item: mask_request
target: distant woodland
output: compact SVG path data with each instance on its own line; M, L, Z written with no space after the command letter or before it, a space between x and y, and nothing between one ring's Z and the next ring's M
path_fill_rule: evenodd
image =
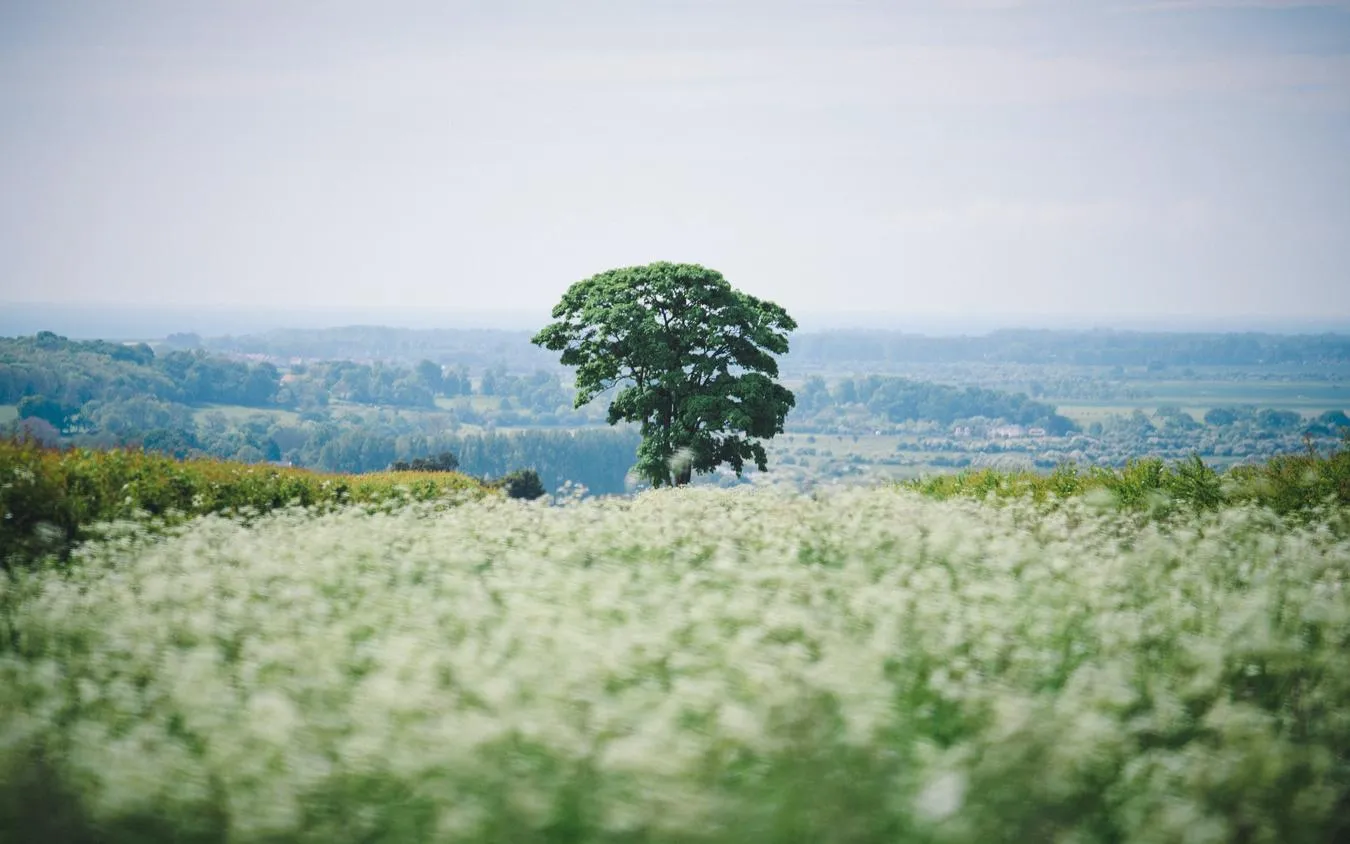
M0 424L66 445L131 446L183 456L205 455L254 462L267 461L333 471L364 472L451 451L464 471L488 478L531 467L553 488L569 480L601 493L623 492L639 438L635 430L604 426L605 397L575 409L569 372L518 332L353 327L209 338L183 333L145 344L73 340L49 332L0 340ZM1052 467L1065 460L1117 466L1135 457L1199 455L1230 463L1335 443L1349 424L1350 338L1342 335L1188 334L1117 332L1002 331L978 337L923 337L890 332L840 331L795 335L783 371L797 398L774 462L804 482L878 471L898 475L971 466Z

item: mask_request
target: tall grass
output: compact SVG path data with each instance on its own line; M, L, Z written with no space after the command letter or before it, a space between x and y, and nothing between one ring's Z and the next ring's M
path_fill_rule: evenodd
M77 549L70 565L14 571L0 590L0 827L33 841L594 842L1334 842L1350 836L1350 548L1340 508L1293 520L1248 503L1148 520L1124 519L1079 496L1052 509L1017 500L997 508L892 489L848 490L808 497L772 491L684 490L550 508L493 497L447 509L415 504L391 511L273 512L250 523L210 515L153 540L128 523Z
M1197 456L1170 464L1156 458L1136 459L1120 469L1093 467L1084 469L1068 463L1047 474L985 469L928 477L902 482L902 486L939 499L966 497L999 501L1027 499L1040 503L1052 503L1073 497L1096 494L1126 508L1164 513L1180 510L1212 510L1232 504L1251 503L1266 507L1281 515L1314 514L1327 505L1350 506L1350 442L1326 455L1310 450L1306 453L1276 456L1259 465L1237 465L1221 474Z

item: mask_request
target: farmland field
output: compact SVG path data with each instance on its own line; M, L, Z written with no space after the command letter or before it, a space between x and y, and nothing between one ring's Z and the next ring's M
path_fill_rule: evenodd
M1181 380L1177 381L1141 381L1140 386L1148 390L1159 404L1233 405L1248 404L1293 409L1326 410L1350 406L1350 384L1321 381L1297 381L1221 380L1215 381Z
M1160 404L1155 398L1150 400L1131 403L1112 402L1099 404L1089 403L1068 403L1059 405L1057 409L1059 413L1071 419L1079 425L1085 427L1094 422L1104 422L1114 416L1127 415L1138 409L1151 417ZM1202 421L1205 414L1212 406L1204 405L1180 405L1180 409L1198 422Z
M1342 510L1302 528L1255 509L1232 508L1153 524L1089 498L1048 511L929 499L889 488L800 495L774 490L684 490L550 507L494 498L439 511L416 505L390 512L274 513L246 525L213 515L155 541L130 524L78 552L69 569L45 568L6 582L0 601L0 745L0 829L26 829L34 840L782 842L786 841L1343 841L1350 788L1350 527Z
M194 408L194 416L199 424L211 414L216 413L223 415L228 422L235 425L241 424L255 415L274 416L282 425L295 425L299 419L299 414L293 411L279 408L248 407L237 405L209 404Z
M1214 407L1248 405L1298 411L1305 416L1314 416L1325 411L1350 408L1350 385L1323 381L1309 382L1217 380L1213 381L1179 380L1131 382L1133 386L1149 394L1146 398L1099 401L1076 399L1051 400L1057 404L1059 412L1082 424L1100 421L1113 414L1128 414L1137 409L1151 415L1159 406L1168 405L1178 406L1198 420L1202 419L1205 412Z
M452 397L444 396L436 397L435 402L436 407L443 410L454 410L457 404L466 400L473 409L478 411L493 410L500 408L502 401L502 396L492 396L475 395L471 396L456 396Z

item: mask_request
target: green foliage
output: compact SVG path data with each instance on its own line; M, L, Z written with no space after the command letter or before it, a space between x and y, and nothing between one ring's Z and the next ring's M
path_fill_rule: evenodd
M449 451L443 451L435 456L414 458L410 461L395 461L390 467L390 471L443 472L452 472L459 468L459 462L455 454Z
M441 366L432 361L423 359L417 364L414 370L415 376L420 384L434 394L440 394L444 392L445 384Z
M1344 445L1325 456L1310 450L1303 454L1278 455L1261 466L1236 466L1227 473L1236 482L1229 496L1233 500L1259 503L1283 514L1307 513L1330 502L1342 506L1350 505L1350 431L1346 431Z
M1289 410L1278 410L1270 408L1266 408L1257 412L1255 422L1262 428L1272 430L1291 430L1298 427L1302 422L1302 417L1299 413Z
M43 420L59 431L63 431L68 427L71 417L77 410L52 399L39 395L30 395L21 399L17 406L17 414L20 419L34 418Z
M287 390L295 396L319 393L325 402L329 397L360 404L391 406L431 408L435 406L434 389L423 382L431 375L429 371L421 374L412 370L378 361L372 364L367 364L350 361L324 361L308 365L304 376L288 385Z
M492 486L505 490L507 496L514 499L533 500L545 496L547 492L543 485L537 472L532 469L521 469L508 474L493 482Z
M662 263L611 270L572 285L551 313L555 320L532 339L535 344L562 353L561 363L576 367L576 407L580 407L608 389L619 389L609 408L608 422L640 422L643 439L635 471L656 486L687 483L693 472L707 473L726 462L740 475L746 460L767 470L767 456L760 440L782 432L785 416L794 403L793 394L773 380L779 373L775 356L788 352L788 335L797 325L780 306L734 290L720 273L697 265Z
M1006 499L1029 498L1037 502L1056 502L1102 490L1117 504L1130 509L1167 513L1175 509L1214 510L1226 505L1250 503L1269 508L1279 515L1307 516L1330 504L1350 507L1350 438L1345 445L1325 455L1310 450L1305 454L1279 455L1260 465L1238 465L1221 474L1196 455L1170 465L1157 458L1134 459L1120 469L1093 467L1083 471L1068 463L1047 474L983 469L903 481L902 485L938 498L964 497Z
M465 492L482 492L481 484L466 476L436 472L394 472L352 476L318 474L302 470L205 460L178 461L169 457L130 450L95 451L80 449L61 451L42 447L32 440L0 439L0 568L30 563L48 554L65 555L97 523L148 515L168 523L208 513L266 512L281 507L393 502L408 499L423 500Z
M65 421L81 410L81 424L88 430L120 434L123 428L103 423L144 416L147 407L212 404L267 408L280 406L306 408L324 406L331 397L358 403L408 407L433 408L435 393L463 391L463 371L443 379L438 364L423 360L415 370L379 362L325 361L311 365L282 384L280 371L270 362L250 363L211 353L202 348L169 348L157 356L149 346L72 340L44 331L32 337L0 338L0 403L17 403L30 396L28 411L64 430ZM170 427L159 423L140 427ZM33 397L45 397L40 406Z
M1044 427L1049 435L1058 436L1076 429L1072 421L1058 414L1054 406L1029 399L1026 394L971 386L963 388L900 377L870 375L862 378L842 379L836 383L833 394L824 391L824 381L818 378L808 383L808 397L814 410L827 407L829 398L840 404L860 403L875 415L896 422L924 420L946 424L977 417L1003 420L1010 423Z
M1350 417L1342 410L1334 410L1325 412L1319 416L1317 421L1322 424L1332 428L1350 428Z
M273 404L281 375L268 363L253 364L212 356L200 351L171 351L159 357L145 344L129 345L99 341L74 341L46 331L32 337L0 338L0 402L18 402L23 396L43 395L70 411L95 398L109 403L138 397L171 402L214 402L263 406Z
M142 436L148 432L160 429L191 431L196 427L191 408L186 405L158 400L150 397L137 396L122 400L106 401L97 399L87 402L80 412L80 422L82 426L125 440Z

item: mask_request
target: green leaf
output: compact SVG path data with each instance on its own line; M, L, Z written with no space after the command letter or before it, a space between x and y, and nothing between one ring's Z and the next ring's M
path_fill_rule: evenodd
M787 353L795 321L778 305L735 290L719 272L697 265L660 262L642 266L614 269L573 284L552 311L554 320L533 337L534 344L561 353L562 364L576 367L576 406L580 407L608 391L618 389L607 413L610 425L623 421L640 424L643 436L636 471L655 486L686 483L692 472L709 473L725 462L740 474L746 459L767 470L766 454L760 441L782 432L784 420L795 401L792 393L772 380L778 376L777 356ZM677 452L687 456L678 469L672 468Z

